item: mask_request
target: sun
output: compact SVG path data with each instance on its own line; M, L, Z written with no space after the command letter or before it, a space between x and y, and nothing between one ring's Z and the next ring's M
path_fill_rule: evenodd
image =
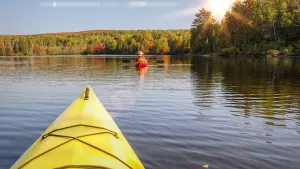
M234 1L235 0L208 0L206 6L206 8L212 12L212 14L217 20L221 20L222 18L226 13L226 12L230 7Z

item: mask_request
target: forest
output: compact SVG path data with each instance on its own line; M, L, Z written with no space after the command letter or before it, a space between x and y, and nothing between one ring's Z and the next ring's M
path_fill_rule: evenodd
M219 54L223 56L237 56L241 55L260 56L270 55L274 56L281 55L300 55L300 4L299 0L236 0L220 22L213 17L212 13L204 8L201 8L196 14L190 30L100 30L77 32L68 32L32 35L0 36L0 55L8 56L39 55L76 55L121 54L136 54L140 49L146 54L173 54L180 55L189 53L200 54Z
M93 30L95 31L74 32L43 34L32 35L6 36L0 36L0 55L7 56L23 56L30 55L28 56L45 55L85 55L92 54L90 55L107 54L136 54L140 49L146 54L182 54L191 52L190 45L190 30Z
M249 55L253 56L270 55L274 56L279 55L300 55L300 4L299 0L236 0L220 22L216 21L210 12L203 8L197 12L191 30L191 49L193 53L219 53L224 56L235 55Z

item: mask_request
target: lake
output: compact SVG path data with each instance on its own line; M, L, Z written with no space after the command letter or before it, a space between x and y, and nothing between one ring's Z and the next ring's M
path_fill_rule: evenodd
M298 169L300 164L300 59L294 58L224 58L202 57L164 56L147 56L149 63L148 69L136 70L132 63L122 63L122 59L133 59L133 57L125 56L53 56L51 57L0 57L0 64L0 168L9 168L20 156L44 131L79 95L86 85L91 85L100 100L110 113L146 168L164 169L169 168L185 168L190 169L201 168L208 163L210 169L229 168L261 168L265 169L284 168ZM156 60L165 60L164 64L155 63Z

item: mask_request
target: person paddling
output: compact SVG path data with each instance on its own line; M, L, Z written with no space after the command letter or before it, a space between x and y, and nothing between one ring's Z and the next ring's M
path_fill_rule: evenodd
M146 67L147 65L147 61L144 56L141 55L145 54L141 51L138 52L139 56L136 57L136 66L142 67Z
M141 51L140 52L139 50L138 55L136 58L136 62L138 62L140 58L140 56L141 58L144 53Z

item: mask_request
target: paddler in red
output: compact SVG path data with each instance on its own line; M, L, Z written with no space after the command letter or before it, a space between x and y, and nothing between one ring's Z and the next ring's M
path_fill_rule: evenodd
M139 56L136 57L136 65L143 65L143 67L146 67L147 65L147 61L144 56L141 55L145 54L141 51L138 52Z
M136 58L136 62L138 62L140 58L140 56L141 58L144 53L141 51L140 52L139 50L138 55Z

